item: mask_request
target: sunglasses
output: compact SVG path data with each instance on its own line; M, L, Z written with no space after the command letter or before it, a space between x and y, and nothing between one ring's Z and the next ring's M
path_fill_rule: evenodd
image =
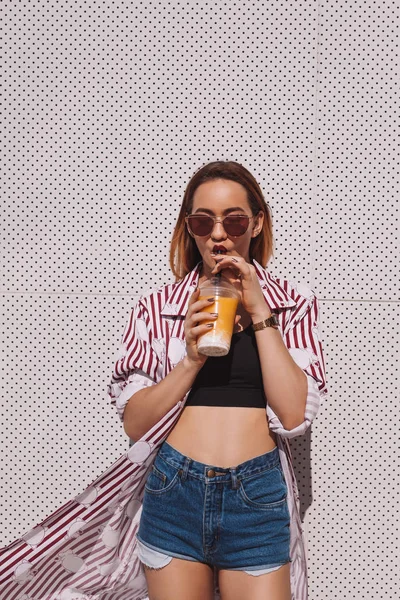
M250 220L253 216L250 217L246 215L228 215L222 218L206 215L201 215L193 214L185 217L188 228L191 233L196 236L203 237L211 234L216 222L221 222L225 231L229 236L238 237L244 235L248 229Z

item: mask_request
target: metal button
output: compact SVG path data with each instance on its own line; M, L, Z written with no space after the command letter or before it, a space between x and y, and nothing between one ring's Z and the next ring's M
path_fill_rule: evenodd
M207 476L210 477L214 477L215 475L215 471L213 469L209 469L207 472Z

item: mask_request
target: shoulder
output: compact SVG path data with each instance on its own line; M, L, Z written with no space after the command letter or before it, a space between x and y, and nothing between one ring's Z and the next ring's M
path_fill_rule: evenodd
M143 308L148 312L152 314L160 314L162 310L175 290L179 286L180 282L170 282L153 289L148 290L139 297L137 304Z
M283 298L283 302L281 302L281 307L285 308L285 316L286 327L290 330L298 323L304 320L305 317L311 313L311 317L314 323L318 318L317 298L315 292L307 282L299 280L288 279L278 276L273 276L269 274L270 282L275 292L279 294L281 299Z
M271 279L273 279L277 285L281 287L291 298L296 304L302 304L305 302L311 303L316 297L314 290L310 287L308 283L303 281L297 280L285 279L278 276L274 276L270 275Z
M276 275L272 274L266 267L262 267L257 261L253 261L261 285L264 290L268 290L273 305L275 309L287 308L296 310L296 306L311 305L316 297L314 291L308 283L300 280L287 279L278 274Z

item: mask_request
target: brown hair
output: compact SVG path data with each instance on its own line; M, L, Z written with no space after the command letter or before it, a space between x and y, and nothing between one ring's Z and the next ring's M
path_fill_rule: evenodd
M177 222L174 230L170 247L169 262L172 271L177 280L182 279L187 273L191 271L202 258L193 237L188 232L184 217L191 213L193 205L193 197L196 190L202 183L215 179L231 180L239 183L246 189L248 202L254 216L262 211L264 215L263 229L258 236L251 239L249 252L250 258L255 260L265 267L273 254L273 241L272 218L270 207L265 201L260 187L251 173L239 163L231 161L217 161L206 164L193 175L186 188Z

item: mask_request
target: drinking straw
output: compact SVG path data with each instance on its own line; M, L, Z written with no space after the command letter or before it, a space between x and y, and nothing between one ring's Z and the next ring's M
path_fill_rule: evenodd
M222 273L221 271L216 274L215 275L216 281L218 284L221 280ZM221 250L217 250L217 254L223 254L223 252Z

